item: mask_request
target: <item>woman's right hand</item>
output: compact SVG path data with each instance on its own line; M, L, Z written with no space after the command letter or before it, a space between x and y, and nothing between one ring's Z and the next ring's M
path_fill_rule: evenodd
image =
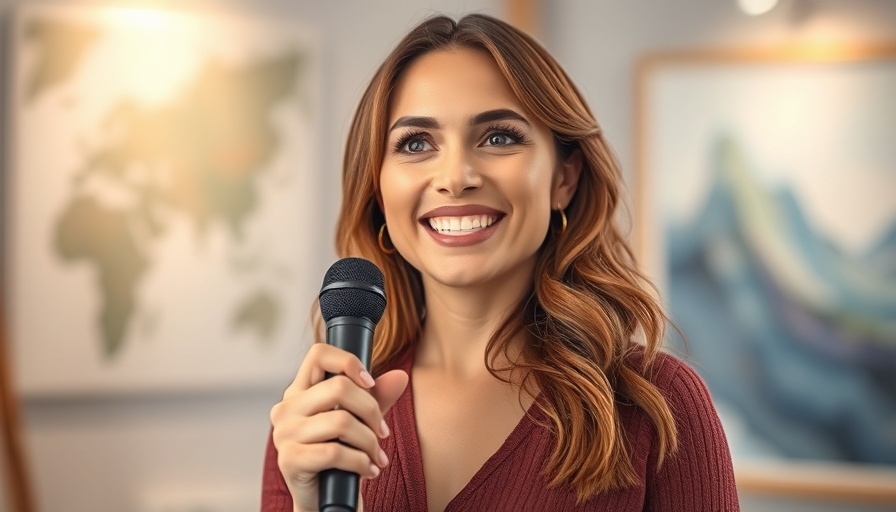
M324 343L315 343L310 348L293 382L286 390L281 401L272 408L270 416L273 427L273 441L278 453L278 465L293 499L295 510L305 512L318 511L318 473L326 469L335 468L359 474L362 477L376 477L389 462L380 447L379 439L390 435L383 416L403 392L408 382L408 375L400 370L390 371L374 380L354 354ZM325 373L334 374L331 378L325 380Z

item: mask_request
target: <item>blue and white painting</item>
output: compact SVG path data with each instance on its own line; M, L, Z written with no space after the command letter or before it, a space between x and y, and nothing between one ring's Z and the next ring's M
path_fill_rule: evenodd
M705 379L719 408L736 461L790 459L896 465L896 59L840 62L755 61L659 65L648 79L645 179L649 181L648 203L653 269L673 320L687 340L672 335L669 346L692 364Z

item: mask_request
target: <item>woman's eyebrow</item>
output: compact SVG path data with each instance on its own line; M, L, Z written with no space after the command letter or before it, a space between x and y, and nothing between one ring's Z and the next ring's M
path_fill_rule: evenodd
M470 122L471 126L497 121L508 120L515 120L530 125L529 121L522 115L510 109L496 109L483 112L473 117Z
M403 127L412 127L428 129L438 129L440 126L437 120L432 117L410 116L403 116L396 120L390 128L390 132Z
M474 126L496 121L509 120L515 120L530 125L529 121L525 117L511 109L495 109L482 112L471 118L470 122L470 126ZM434 117L416 116L402 116L394 122L389 129L389 133L399 128L410 127L426 129L440 129L440 124Z

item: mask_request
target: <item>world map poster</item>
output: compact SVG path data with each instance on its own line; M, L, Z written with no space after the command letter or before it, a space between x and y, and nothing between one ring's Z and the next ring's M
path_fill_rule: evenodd
M316 286L317 257L307 239L321 239L314 218L316 194L314 127L318 77L315 38L308 28L238 13L24 3L14 14L8 132L11 139L3 190L5 250L3 288L18 387L24 395L214 389L282 383L295 369L304 344L309 343L309 314Z

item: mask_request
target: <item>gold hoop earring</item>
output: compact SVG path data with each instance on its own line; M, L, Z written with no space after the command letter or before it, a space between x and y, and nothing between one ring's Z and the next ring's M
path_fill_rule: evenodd
M384 243L384 235L386 228L385 222L381 227L378 234L378 244L381 251L386 254L390 255L395 253L397 251L393 248L387 248Z
M565 231L567 227L567 218L564 210L561 208L559 202L558 204L558 211L560 215L561 219L561 228L559 233L558 236L563 234Z

